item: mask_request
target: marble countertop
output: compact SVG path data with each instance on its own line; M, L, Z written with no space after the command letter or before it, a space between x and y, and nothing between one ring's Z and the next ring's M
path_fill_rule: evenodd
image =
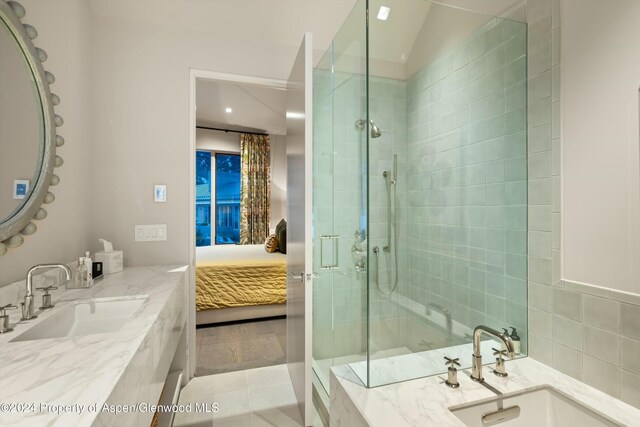
M368 389L359 384L359 379L347 365L332 368L332 397L334 393L334 387L340 387L356 407L340 404L340 410L335 415L332 407L332 423L335 416L348 418L348 411L357 409L359 418L363 418L369 426L412 426L465 427L462 422L448 408L475 401L495 397L495 393L470 379L470 370L459 371L460 389L450 389L443 383L447 375L440 375ZM530 358L524 358L505 362L509 377L501 378L491 374L488 366L484 367L485 382L504 394L520 391L541 385L549 385L625 426L640 426L640 410L627 404Z
M13 332L0 335L0 425L5 427L24 426L91 426L125 370L147 336L153 332L175 288L182 282L187 267L168 266L130 268L98 280L94 286L88 289L70 289L59 292L53 300L55 308L36 313L38 317L30 321L17 323ZM79 299L148 295L139 313L117 332L95 334L80 336L17 342L10 342L32 326L45 322L61 308ZM18 322L20 315L15 309L12 313L11 324ZM90 405L96 405L97 411L90 411Z

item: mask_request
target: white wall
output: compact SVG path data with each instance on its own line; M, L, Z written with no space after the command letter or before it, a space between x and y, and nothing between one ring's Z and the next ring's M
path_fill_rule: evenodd
M54 109L65 119L65 124L58 131L66 140L66 144L57 151L65 159L65 164L54 172L61 177L61 184L52 188L57 200L46 208L49 214L45 220L37 222L38 230L36 234L25 238L25 242L21 247L11 250L4 256L0 257L0 286L24 278L29 267L35 264L49 262L70 262L89 248L91 240L92 212L92 135L91 116L92 112L91 85L91 12L88 2L81 0L69 0L62 2L46 2L35 0L20 0L28 12L23 22L33 25L38 30L39 36L35 41L35 45L47 51L49 58L45 64L45 69L51 71L56 77L56 81L52 86L52 91L60 96L62 103Z
M270 135L271 141L271 160L270 164L271 174L271 197L270 230L273 232L277 224L286 214L286 178L287 174L286 155L286 137L281 135ZM240 147L239 134L235 133L228 133L203 129L196 129L196 148L214 151L240 152Z
M640 230L639 126L638 91L640 83L640 1L581 0L563 0L561 14L563 157L563 213L564 279L633 292L640 293Z
M189 262L189 142L189 69L193 68L279 79L286 79L289 69L290 47L278 45L260 46L260 41L252 43L208 38L199 33L106 18L95 18L94 66L95 125L96 191L94 200L96 232L125 249L125 265L182 264ZM167 224L168 242L134 243L134 224ZM154 205L152 198L153 183L168 184L168 202ZM253 52L250 56L240 52Z

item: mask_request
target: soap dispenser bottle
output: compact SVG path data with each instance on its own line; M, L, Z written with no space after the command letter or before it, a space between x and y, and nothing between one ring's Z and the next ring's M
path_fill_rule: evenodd
M93 285L93 281L92 270L93 262L90 256L90 252L86 250L85 256L83 259L87 270L86 275L86 282L87 282L86 286L89 287Z
M520 354L521 350L521 340L519 336L515 327L510 327L512 330L510 336L511 339L513 344L514 352L516 355Z
M78 265L77 265L75 273L74 282L75 288L84 288L88 286L87 279L87 266L85 265L85 261L84 257L80 257L78 261Z

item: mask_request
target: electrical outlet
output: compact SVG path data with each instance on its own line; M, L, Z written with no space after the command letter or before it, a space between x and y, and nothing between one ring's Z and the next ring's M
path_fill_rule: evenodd
M155 225L135 225L135 241L138 242L163 241L167 241L167 228L166 224L159 224Z

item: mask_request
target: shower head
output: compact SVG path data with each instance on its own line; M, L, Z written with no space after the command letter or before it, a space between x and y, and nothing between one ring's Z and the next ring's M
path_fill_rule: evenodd
M369 120L369 122L371 126L370 133L370 137L373 138L377 138L381 136L382 135L382 131L378 128L373 120ZM366 122L365 120L361 119L360 119L356 121L356 128L360 129L360 130L364 129Z
M373 120L370 120L371 128L370 132L371 138L377 138L381 136L382 135L382 131L378 128Z

